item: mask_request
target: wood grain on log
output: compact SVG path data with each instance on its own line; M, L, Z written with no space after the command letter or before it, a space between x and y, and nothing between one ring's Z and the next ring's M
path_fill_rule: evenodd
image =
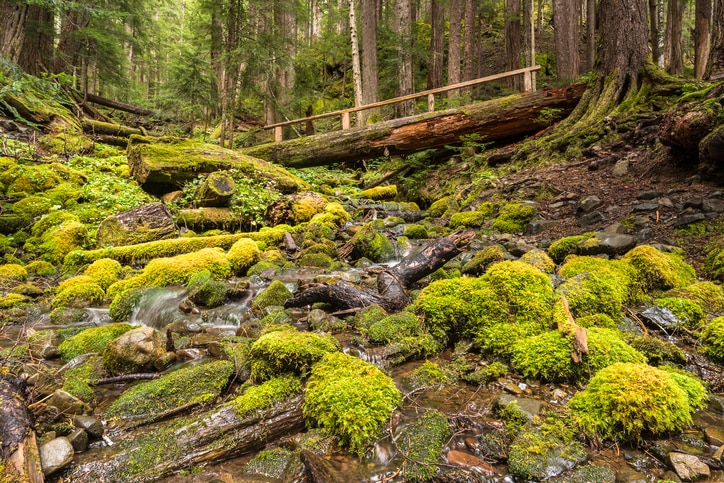
M0 481L27 481L31 483L42 483L44 479L40 463L39 452L34 432L32 428L32 421L27 409L22 379L9 375L0 375L0 435L2 439L2 460L4 464L0 473Z

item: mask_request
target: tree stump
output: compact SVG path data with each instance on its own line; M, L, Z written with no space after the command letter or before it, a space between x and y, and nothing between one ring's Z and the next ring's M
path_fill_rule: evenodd
M98 227L96 236L99 247L132 245L152 241L177 237L178 229L168 208L163 203L159 202L131 209L106 218Z
M222 207L227 205L236 191L235 183L232 177L229 173L222 171L217 171L209 174L196 193L195 201L198 206L205 207Z

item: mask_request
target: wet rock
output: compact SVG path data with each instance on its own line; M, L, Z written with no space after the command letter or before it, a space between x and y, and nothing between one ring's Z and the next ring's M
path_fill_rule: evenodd
M191 321L187 319L181 319L175 321L167 326L166 329L178 334L183 335L193 334L202 332L203 328L198 323Z
M605 230L602 231L609 233L624 234L626 234L628 230L627 229L624 225L618 222L616 222L603 229Z
M724 200L716 199L707 199L702 202L701 209L706 213L714 212L715 213L724 213Z
M695 214L690 214L677 217L673 221L673 227L679 227L696 222L701 221L706 219L706 216L702 213L693 213Z
M706 477L710 476L710 468L696 456L683 453L669 453L669 459L671 464L679 477L680 478L685 481L691 481L702 477Z
M206 356L207 354L205 350L201 350L196 348L187 348L185 349L181 349L175 352L179 360L185 361L196 360Z
M515 395L521 395L523 394L523 390L516 385L512 383L508 382L507 381L502 389L508 393Z
M645 190L647 191L642 191L637 194L636 198L640 200L650 200L655 199L663 195L663 193L659 191L653 190Z
M82 429L88 433L91 438L100 438L104 433L104 429L103 425L101 421L98 417L93 416L75 415L72 420L75 427Z
M529 420L531 420L540 413L542 405L540 401L534 399L519 397L507 394L501 394L495 402L494 407L498 408L500 407L504 407L513 402L517 403L518 407L526 417Z
M103 363L107 370L114 375L140 372L164 368L162 360L166 352L158 332L150 327L142 326L131 330L108 343L103 353Z
M659 209L659 204L657 203L643 203L641 204L635 205L632 209L633 213L647 212L654 211Z
M648 483L648 478L642 473L628 466L622 466L617 469L616 476L615 482L619 483Z
M59 332L55 330L46 330L34 333L28 340L30 353L35 357L39 357L45 359L49 359L58 356L58 347L62 341L62 339Z
M190 341L190 345L193 347L207 347L211 343L218 343L221 339L216 335L208 333L202 333L193 336Z
M589 213L599 207L603 205L603 201L597 196L593 195L585 198L581 200L578 206L578 211L585 213Z
M471 467L488 476L492 476L495 472L493 467L477 456L471 454L463 451L455 450L450 450L447 455L447 462L452 465L467 467Z
M75 452L82 452L86 450L88 446L88 435L84 429L77 428L70 433L67 437L71 444Z
M703 201L701 197L696 196L694 197L688 198L688 199L684 201L684 206L683 204L684 209L691 208L696 209L700 209L702 206Z
M324 332L339 333L344 329L345 325L344 321L336 317L331 315L320 309L312 309L307 316L307 322L311 330Z
M645 241L650 240L654 238L654 234L652 229L648 227L643 227L645 228L642 228L637 232L636 237L638 241Z
M579 250L581 255L598 255L602 254L609 255L622 255L636 246L637 242L636 238L630 235L602 231L598 233L593 237L581 244Z
M66 437L58 437L40 446L39 450L40 452L41 468L46 476L68 465L73 461L74 451L72 444Z
M585 227L601 222L605 220L605 216L599 211L594 211L583 216L579 218L578 223L580 227Z
M682 321L675 316L668 308L656 306L652 306L641 312L638 314L648 323L646 324L656 328L662 328L666 329L671 328L677 328L683 325Z
M550 228L554 227L558 222L555 220L536 220L527 224L524 229L524 235L535 235L541 233Z
M52 394L47 403L50 406L56 407L60 413L67 415L79 415L91 412L91 409L88 405L78 398L69 393L59 389Z
M707 443L714 446L720 446L724 445L724 429L719 427L710 426L705 428L704 427L704 431Z

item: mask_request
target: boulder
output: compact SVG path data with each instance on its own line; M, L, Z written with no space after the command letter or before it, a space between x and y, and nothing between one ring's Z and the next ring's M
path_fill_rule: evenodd
M669 456L670 461L680 479L684 481L692 481L704 477L710 477L710 468L696 456L688 454L671 452Z
M80 399L65 391L58 389L51 396L47 402L48 405L56 407L60 413L67 415L76 415L85 414L91 412L91 408Z
M73 425L77 428L82 429L87 432L90 437L95 438L100 438L104 433L104 428L100 418L93 416L77 415L72 418Z
M71 444L75 452L82 452L86 450L88 446L88 434L84 429L77 428L70 433L67 437Z
M318 193L311 191L306 191L298 193L287 195L276 201L267 208L265 217L271 226L275 226L279 224L285 224L296 225L310 220L315 215L323 212L328 201Z
M73 462L74 449L71 443L67 437L58 437L40 446L40 455L41 467L45 475L49 475Z
M171 212L163 203L159 202L142 206L110 216L101 222L96 233L96 238L98 247L131 245L176 237L178 233L178 228L174 222Z
M617 255L623 255L636 246L637 242L636 237L629 235L603 231L597 233L592 237L582 242L579 247L579 253L582 255L596 255L603 254L612 256Z
M103 363L107 370L113 375L125 374L162 369L164 364L165 348L158 333L152 327L142 326L127 332L107 344L103 353Z

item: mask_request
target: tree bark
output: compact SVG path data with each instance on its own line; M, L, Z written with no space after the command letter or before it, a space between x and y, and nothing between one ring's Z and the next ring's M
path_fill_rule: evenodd
M587 34L586 51L586 69L590 71L594 70L596 45L596 0L587 0L586 9L586 20Z
M544 109L559 109L562 117L568 115L577 104L585 88L579 85L547 91L537 91L470 105L464 107L420 115L413 118L397 119L359 128L317 135L313 138L305 138L261 145L240 150L245 154L290 167L299 168L334 164L391 155L409 154L426 149L460 144L460 136L473 133L480 134L486 142L512 140L540 131L546 126L537 120Z
M724 5L720 2L715 2L715 16L714 16L712 41L707 76L708 79L714 81L724 78Z
M395 31L397 35L397 46L398 68L397 72L398 88L398 96L405 96L414 92L414 84L412 51L413 37L412 33L411 0L396 0L395 5ZM397 117L405 117L414 114L414 100L399 102L396 106L396 113Z
M43 474L40 464L39 452L34 432L32 428L32 421L26 405L22 379L11 375L0 375L0 436L2 440L2 459L4 463L0 472L0 480L36 483L43 483Z
M395 267L381 271L377 279L377 293L365 291L345 281L338 281L329 285L316 285L299 292L294 298L287 300L284 307L303 307L318 302L330 303L338 310L348 310L378 304L390 313L402 310L409 304L409 298L405 291L406 287L435 271L464 250L474 238L475 234L473 230L458 231L435 241L417 254L405 258Z
M126 126L88 119L84 119L82 122L82 128L85 133L96 135L104 135L125 137L129 137L134 134L139 135L146 135L145 131L139 128L134 128Z
M665 67L667 72L674 75L679 75L683 74L682 29L684 4L682 0L668 0L665 42Z
M53 38L54 36L53 27L55 15L51 9L38 5L30 5L28 9L26 20L26 31L20 55L17 61L18 65L27 73L34 76L38 76L51 71L53 52Z
M354 0L349 0L349 25L352 56L352 67L353 87L354 103L356 107L363 105L363 91L362 87L361 68L359 45L357 33L357 24L355 12L356 6ZM357 111L357 125L363 125L363 111Z
M474 0L466 0L465 6L463 40L463 81L474 80L476 54L475 56L475 22L476 12ZM472 91L472 88L468 90Z
M25 41L27 20L28 14L31 7L25 2L21 2L14 0L0 0L0 54L13 62L18 62L20 58L23 45Z
M361 0L361 11L362 33L361 56L362 80L363 89L362 92L362 100L363 104L370 104L379 101L377 42L377 12L375 0ZM370 116L376 112L367 110L363 120Z
M578 76L579 66L579 53L578 55L579 36L580 0L553 0L553 9L555 29L556 74L559 79L569 81L574 79Z
M707 64L709 60L709 56L711 36L711 30L712 4L711 0L696 0L695 11L695 36L694 40L695 48L695 64L694 68L695 72L696 79L703 79L707 69Z
M431 37L429 53L430 57L430 61L428 69L428 76L427 89L442 87L443 83L444 47L444 6L441 0L431 0Z
M84 93L84 99L89 102L111 108L143 116L149 116L154 114L154 112L148 109L143 108L107 98L90 93Z
M461 37L462 9L462 0L450 0L450 23L449 32L448 55L447 82L448 85L459 83L461 78L461 55L460 51ZM460 93L455 90L447 92L447 98L454 97Z
M660 36L659 13L659 5L658 0L648 0L650 30L649 31L650 37L649 41L651 46L652 60L654 64L658 65L661 57L660 46Z
M521 68L520 62L521 54L521 7L520 0L505 0L505 66L508 71ZM508 86L519 91L522 86L520 78L516 76L508 79Z
M84 51L82 42L77 32L86 28L90 22L91 18L90 9L83 6L77 6L64 12L61 21L60 36L55 53L55 62L54 69L55 73L63 72L73 75L75 69L80 67L80 61L82 52Z
M225 206L229 201L235 192L235 184L233 178L228 173L221 171L217 171L209 174L200 187L197 193L195 202L200 206L209 207L218 207Z

